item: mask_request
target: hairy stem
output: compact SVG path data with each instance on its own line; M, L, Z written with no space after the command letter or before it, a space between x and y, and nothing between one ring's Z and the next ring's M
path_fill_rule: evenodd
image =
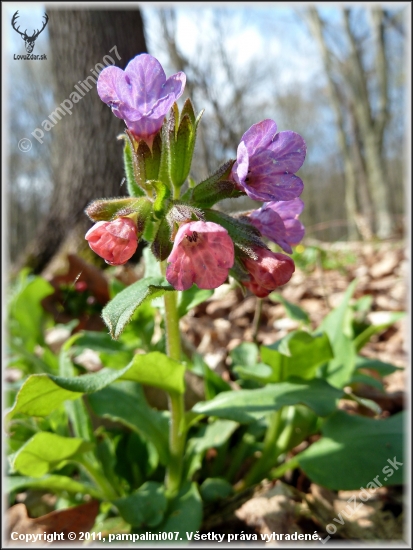
M175 392L168 392L169 409L171 413L169 443L170 458L166 474L166 485L168 493L173 496L178 492L181 484L183 461L183 455L185 443L184 408L184 399L183 395ZM177 307L177 292L168 292L164 294L165 316L165 322L167 353L170 358L180 362L181 356L181 341L179 327L179 319ZM161 267L163 275L166 269L166 263L162 262Z

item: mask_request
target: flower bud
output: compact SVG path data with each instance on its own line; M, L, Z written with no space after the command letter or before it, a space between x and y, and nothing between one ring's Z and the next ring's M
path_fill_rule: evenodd
M121 265L127 262L133 255L137 248L138 242L136 224L129 218L121 217L112 222L107 222L101 221L97 223L86 233L85 238L88 242L91 249L105 260L109 265Z
M275 253L265 248L258 247L253 250L258 257L257 261L247 257L242 260L245 267L249 273L250 277L250 281L241 281L250 291L258 297L262 298L267 296L278 287L287 283L291 278L295 270L295 266L293 260L289 257L280 253Z

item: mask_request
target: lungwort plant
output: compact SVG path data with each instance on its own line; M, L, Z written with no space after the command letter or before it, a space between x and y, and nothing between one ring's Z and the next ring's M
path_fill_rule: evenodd
M241 138L236 160L230 160L198 184L189 175L201 113L197 115L189 98L180 111L176 102L184 91L185 75L179 72L167 79L159 61L145 53L134 58L124 70L110 66L101 72L98 82L98 95L126 125L123 141L128 197L97 199L85 211L94 224L85 236L91 248L111 265L124 264L133 256L141 239L145 242L146 276L125 288L119 282L111 284L111 299L101 312L109 332L80 331L68 338L57 356L44 340L44 329L49 322L40 302L54 290L45 280L22 273L10 301L9 327L10 365L19 368L27 376L9 385L8 442L11 499L18 490L34 488L56 492L67 506L80 503L86 494L102 502L95 530L178 533L183 540L201 527L204 513L232 503L266 477L275 479L298 467L313 481L331 489L367 489L374 492L379 485L399 484L403 481L401 465L386 476L381 475L389 460L402 462L402 414L383 419L348 414L338 408L339 399L355 400L379 414L377 405L347 390L359 381L381 387L379 377L395 370L394 366L358 355L370 337L396 320L377 326L359 321L357 302L352 303L355 282L350 285L340 306L329 314L315 331L310 330L307 313L273 292L293 277L292 247L302 240L305 230L298 218L305 204L299 199L304 184L296 174L304 162L307 148L302 137L291 131L277 132L276 122L267 119L253 125ZM244 342L230 353L236 389L208 368L200 355L183 353L179 319L229 279L260 298L268 296L283 303L288 314L301 321L301 328L267 347ZM220 201L244 195L261 202L254 211L231 216L213 207ZM185 407L187 371L203 380L205 399ZM104 369L87 374L76 360L87 348L98 352ZM161 411L148 405L146 388L153 387L166 394L169 408ZM318 440L291 458L291 450L315 433ZM159 311L162 315L162 337L154 337ZM269 250L264 238L279 246L284 253Z

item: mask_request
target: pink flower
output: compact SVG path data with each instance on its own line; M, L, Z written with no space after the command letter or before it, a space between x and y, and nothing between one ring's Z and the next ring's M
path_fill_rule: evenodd
M138 243L136 224L129 218L121 217L112 222L108 222L102 221L98 222L86 233L85 238L93 251L104 259L109 265L121 265L127 262L136 251Z
M273 291L278 287L287 283L291 278L295 270L295 266L293 260L289 257L280 253L274 253L266 248L257 247L253 250L258 256L258 260L247 258L243 260L244 264L250 275L250 281L241 281L252 293L261 298L268 296Z
M234 245L226 230L221 226L213 222L196 221L187 223L181 226L176 235L172 251L167 259L168 265L166 273L166 280L177 290L187 290L195 283L200 289L214 289L224 283L228 276L228 272L234 263Z

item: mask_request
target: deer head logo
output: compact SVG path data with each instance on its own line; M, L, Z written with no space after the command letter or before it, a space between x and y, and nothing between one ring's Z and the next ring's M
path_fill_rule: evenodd
M35 45L35 41L46 26L48 22L48 18L47 14L44 14L44 22L42 28L33 32L33 35L29 36L27 33L27 30L23 33L19 31L20 26L16 28L16 23L18 16L18 12L17 10L13 17L11 23L13 28L17 33L21 35L25 43L25 47L28 54L32 53Z

